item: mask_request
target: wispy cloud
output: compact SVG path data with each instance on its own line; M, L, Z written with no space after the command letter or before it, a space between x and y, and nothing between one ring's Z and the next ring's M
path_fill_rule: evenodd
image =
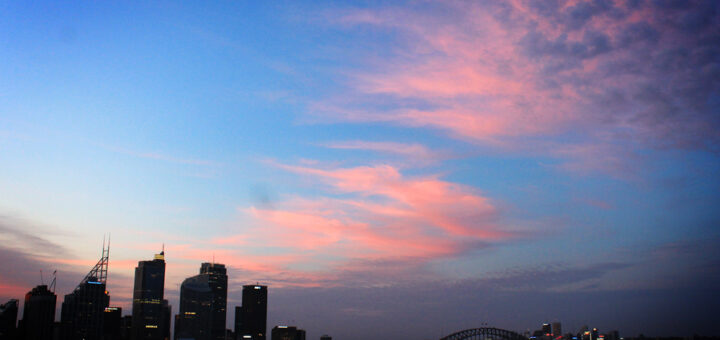
M179 164L202 166L215 167L222 165L222 163L209 160L177 157L161 153L151 152L139 152L119 147L102 145L103 148L110 151L135 157Z
M404 157L406 161L416 164L430 164L450 158L453 156L450 152L443 152L432 150L421 144L417 143L408 143L386 142L370 141L354 140L352 141L340 141L325 143L321 146L334 149L355 150L364 150Z
M717 2L688 1L682 6L666 6L661 2L609 2L563 1L542 3L512 1L501 3L455 2L432 6L388 7L377 9L354 9L336 12L331 20L344 29L369 26L394 36L393 45L388 47L390 56L373 62L374 71L351 74L349 78L353 90L339 98L328 98L311 106L309 113L343 121L384 123L410 127L427 127L444 131L451 137L506 150L528 148L538 151L537 142L549 146L541 154L568 161L562 168L578 173L609 172L617 176L619 169L637 167L625 154L640 149L688 148L717 151L720 144L719 122L714 98L720 90L720 52L715 43L720 37L717 29ZM550 146L559 142L567 145L564 151L558 152ZM394 105L372 105L380 97L386 102L394 100ZM586 157L580 149L591 150L595 157ZM607 147L612 142L620 147Z
M384 275L368 275L377 278L365 283L369 285L386 284L400 280L406 275L425 275L426 269L422 269L429 261L456 257L471 251L506 242L522 236L518 229L503 222L502 213L491 200L474 188L446 181L436 175L418 176L406 176L395 167L387 165L365 166L345 168L324 166L313 162L305 162L304 165L272 164L277 167L307 178L320 185L324 193L321 197L308 197L296 196L274 201L272 206L249 207L239 209L252 219L255 226L237 234L213 239L210 243L223 249L218 253L225 262L276 283L289 285L350 284L347 275L365 275L371 272L386 271ZM277 249L272 255L259 256L253 245L263 244L264 249ZM200 249L182 249L183 256L193 258ZM399 269L399 267L414 268L410 273ZM294 279L288 281L288 274ZM244 247L236 247L236 242Z

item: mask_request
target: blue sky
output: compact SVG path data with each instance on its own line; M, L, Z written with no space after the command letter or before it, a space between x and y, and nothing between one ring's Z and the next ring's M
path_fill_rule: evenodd
M471 326L479 320L522 332L544 321L563 321L572 332L584 324L627 334L719 334L718 321L705 313L717 307L719 192L719 9L714 2L551 1L542 3L510 1L495 3L345 3L280 2L271 4L229 2L101 4L35 2L0 4L0 214L3 266L0 299L17 298L37 283L37 271L59 268L63 295L94 264L103 235L112 234L110 289L113 303L129 308L133 267L165 245L168 255L167 296L176 305L178 284L212 258L231 267L231 303L239 304L239 286L258 281L270 285L270 324L294 322L313 334L330 333L342 339L364 338L369 328L393 337L436 338L443 332ZM369 294L383 297L375 303L353 298ZM598 306L575 311L572 300ZM309 305L319 306L315 314L301 313ZM427 291L445 291L445 297L426 295ZM487 306L498 313L477 312Z

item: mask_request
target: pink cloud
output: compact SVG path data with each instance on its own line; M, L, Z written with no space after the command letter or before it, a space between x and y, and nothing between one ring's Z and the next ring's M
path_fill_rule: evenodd
M711 98L720 86L714 72L718 63L688 55L700 55L710 47L707 42L717 38L717 32L703 18L708 6L694 3L682 9L671 9L646 3L636 6L623 2L603 4L583 1L561 1L555 9L552 4L513 0L503 3L451 2L440 5L442 11L429 11L423 6L414 7L347 10L333 15L333 20L345 28L362 25L386 32L394 38L387 57L371 60L365 69L348 77L351 90L336 98L329 98L310 106L311 114L347 122L372 122L442 130L451 137L510 151L525 148L567 161L565 168L577 173L603 172L635 166L622 149L605 146L611 142L618 142L635 149L678 147L707 148L720 141ZM550 142L541 150L527 140L560 141L568 146L568 151L557 153ZM592 148L595 155L612 163L599 162L571 148ZM398 105L373 106L377 98ZM699 18L692 27L683 18ZM566 135L578 135L577 140L569 141Z
M500 212L490 200L473 188L445 181L436 176L406 176L395 167L384 165L347 168L326 167L316 162L303 162L302 165L274 164L279 167L322 184L329 197L292 197L276 203L273 209L253 207L239 209L250 218L251 223L242 227L242 231L232 235L211 238L191 244L166 245L167 254L177 263L168 277L177 280L196 271L192 264L214 256L216 262L227 264L232 270L239 271L243 281L272 283L275 287L289 286L326 286L356 284L369 285L380 285L428 275L428 269L423 267L428 261L451 258L471 250L512 239L516 235L499 222Z

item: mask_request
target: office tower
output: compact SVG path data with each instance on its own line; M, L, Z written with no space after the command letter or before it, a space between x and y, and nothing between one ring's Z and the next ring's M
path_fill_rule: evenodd
M39 285L25 295L24 307L22 323L22 333L20 336L21 339L32 340L52 340L53 336L53 330L55 318L57 297L55 293L49 290L47 285Z
M550 334L552 333L551 326L549 323L543 323L542 326L541 330L543 334L543 335Z
M168 300L163 300L163 310L162 317L163 317L161 325L162 325L162 340L170 340L170 329L172 314L172 309L169 304Z
M103 245L102 256L98 262L78 285L72 293L65 295L61 311L61 322L62 326L61 335L61 340L96 340L101 339L103 330L103 314L106 307L108 307L110 298L106 289L108 264L109 260L109 242L106 250L104 242Z
M271 332L271 340L305 340L306 335L305 331L294 326L275 326Z
M163 303L164 295L165 272L164 249L160 254L156 254L153 260L145 261L139 261L138 265L135 269L135 276L132 311L132 340L162 340L164 337L164 307Z
M12 340L16 339L16 329L18 309L19 301L15 299L12 299L4 304L0 305L0 340Z
M122 324L122 309L119 307L108 307L104 309L103 318L103 340L122 340L121 332Z
M320 340L332 340L332 337L328 335L322 335L320 338Z
M267 286L257 285L244 285L242 295L242 307L236 307L235 322L235 331L237 339L266 340L267 321Z
M553 322L552 325L552 333L554 336L555 337L562 336L562 332L561 323L559 322Z
M201 274L185 279L182 284L180 291L180 300L179 313L175 319L175 330L174 338L177 340L184 339L207 340L211 340L211 335L213 311L213 293L209 283L209 275L205 274Z
M213 293L212 304L212 319L211 340L225 340L226 322L227 296L227 284L228 278L226 274L226 268L224 264L208 263L202 263L200 271L200 275L208 275L208 283Z

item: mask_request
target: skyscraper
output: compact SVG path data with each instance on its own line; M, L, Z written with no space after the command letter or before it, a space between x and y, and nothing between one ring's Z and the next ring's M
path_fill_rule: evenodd
M202 263L200 271L200 275L208 275L208 283L213 293L212 304L212 319L211 340L225 340L226 324L227 296L227 284L228 278L226 274L226 268L224 264L208 263Z
M190 338L197 340L223 340L225 336L225 324L227 297L227 278L225 265L219 264L203 263L200 270L200 274L186 279L182 282L180 293L180 308L175 320L175 340Z
M244 285L242 295L242 307L236 307L235 322L235 331L237 339L266 340L267 321L267 286L257 285Z
M164 249L160 254L156 254L153 260L145 261L140 261L135 269L135 277L133 298L132 321L132 340L160 340L164 339L164 307L163 303L164 295L165 272Z
M553 322L552 325L552 332L554 337L562 336L562 330L561 323L559 322Z
M53 330L55 318L57 297L55 293L49 290L47 285L39 285L25 295L22 323L22 333L20 336L21 339L32 340L51 340L53 336Z
M0 340L12 340L16 339L16 329L18 309L19 301L15 299L12 299L4 304L0 305Z
M96 340L101 339L103 331L103 314L106 307L108 307L110 298L106 288L107 274L109 259L109 244L106 250L104 244L101 258L93 268L77 286L72 293L65 295L61 313L61 340Z
M170 329L172 314L172 309L169 304L168 300L163 300L163 308L162 317L163 319L161 324L162 326L162 339L166 340L170 340Z

